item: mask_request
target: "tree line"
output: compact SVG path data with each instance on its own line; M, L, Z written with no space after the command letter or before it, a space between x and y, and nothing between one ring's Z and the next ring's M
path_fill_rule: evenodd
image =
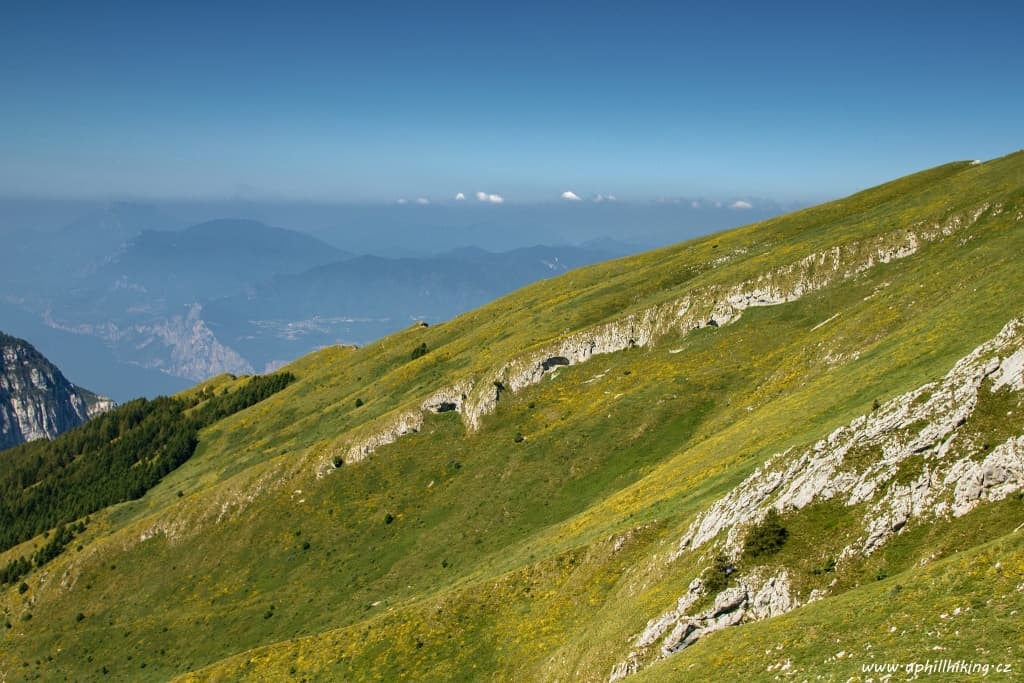
M289 372L253 377L236 390L217 395L209 388L186 398L170 397L133 400L53 439L26 443L0 454L0 552L57 527L44 554L12 561L0 570L0 583L13 583L34 565L40 566L58 553L73 535L63 526L108 506L138 498L194 455L200 429L267 398L296 379Z

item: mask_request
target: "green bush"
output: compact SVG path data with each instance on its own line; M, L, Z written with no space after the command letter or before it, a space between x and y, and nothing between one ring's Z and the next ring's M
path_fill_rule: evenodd
M710 595L715 595L721 592L728 586L731 574L735 571L735 568L725 555L719 554L715 558L711 567L705 570L701 577L706 593Z
M782 524L776 509L771 509L760 523L754 526L748 531L744 544L743 557L747 559L755 559L773 554L779 551L788 539L789 532Z
M820 575L824 573L829 573L834 572L838 561L834 558L830 558L822 567L817 567L812 570L812 574L816 575Z

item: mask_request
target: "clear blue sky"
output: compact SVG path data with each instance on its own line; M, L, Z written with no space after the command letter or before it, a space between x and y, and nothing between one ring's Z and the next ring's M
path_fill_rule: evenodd
M457 191L499 193L510 202L555 199L565 190L646 200L661 196L766 197L782 201L818 199L845 193L948 160L996 157L1024 146L1024 12L1018 2L650 3L618 2L541 3L228 3L6 2L0 21L0 191L1 195L207 197L246 192L265 196L391 202L400 197L450 199Z

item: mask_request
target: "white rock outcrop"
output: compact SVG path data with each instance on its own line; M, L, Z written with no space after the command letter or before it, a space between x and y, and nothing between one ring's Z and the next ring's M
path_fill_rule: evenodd
M67 430L82 424L91 418L113 408L116 404L109 399L96 395L69 382L58 369L31 345L23 340L0 334L0 450L28 441L50 439Z
M769 510L785 511L803 508L817 501L838 500L847 506L866 504L861 536L839 553L839 560L871 554L915 519L964 515L981 503L1001 500L1024 488L1024 433L1012 436L988 451L963 435L984 392L1024 391L1024 319L1013 319L997 335L965 356L941 379L894 398L800 451L790 449L773 457L691 522L668 561L715 542L728 557L739 557L741 532L763 519ZM611 680L618 680L640 669L647 650L660 640L659 659L685 648L706 632L744 621L774 617L798 606L798 600L792 596L787 573L783 571L760 584L755 577L739 578L737 584L716 596L714 608L692 617L686 610L701 597L698 579L671 609L652 619L634 642L635 649L613 669ZM826 593L819 589L810 598L819 599ZM1024 425L1017 419L1019 432L1024 432Z
M609 683L614 683L639 670L642 666L642 653L660 640L657 659L666 658L692 645L706 635L738 624L777 616L793 609L797 603L793 597L788 572L782 571L767 577L755 574L739 579L734 586L727 588L716 595L712 607L691 616L688 611L703 595L703 586L698 578L691 583L688 591L673 609L649 621L643 632L635 640L634 647L625 660L615 665L609 676Z
M353 463L364 459L379 447L396 441L402 436L417 432L422 428L424 419L422 411L403 411L394 416L389 418L387 425L384 429L374 432L359 440L348 448L344 457L345 463Z
M796 455L792 450L775 456L697 518L684 535L672 558L708 543L724 531L732 531L761 520L770 507L780 511L803 508L815 501L841 499L848 506L871 503L864 521L865 535L859 547L852 546L843 552L869 554L904 527L910 518L926 515L963 514L983 500L997 500L1024 486L1022 451L1018 437L999 445L979 463L971 443L959 443L959 431L976 409L980 391L1022 390L1020 352L1024 347L1024 321L1012 320L993 338L959 361L940 381L930 383L884 403L877 410L856 419ZM922 472L908 483L894 482L901 468L913 465ZM862 470L847 463L848 456L866 452L873 454ZM727 537L727 546L737 553L737 533Z
M942 222L922 223L810 254L792 263L774 268L755 278L732 285L713 285L695 289L676 300L626 315L619 319L568 335L530 351L487 372L460 380L456 385L439 389L419 407L422 411L438 412L438 408L458 411L469 430L478 430L484 416L495 410L503 390L515 392L537 383L558 367L583 363L595 356L647 345L669 333L685 333L704 327L717 327L737 321L747 308L788 303L878 265L911 256L925 244L941 239L966 226L973 224L990 205L986 204ZM366 457L377 447L395 441L389 436L402 429L394 417L381 418L378 428L383 438L361 437L348 450Z

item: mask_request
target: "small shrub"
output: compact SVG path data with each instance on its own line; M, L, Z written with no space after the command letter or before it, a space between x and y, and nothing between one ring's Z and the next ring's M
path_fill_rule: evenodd
M354 403L355 407L358 408L364 405L365 401L361 398L357 398Z
M514 442L516 443L520 443L524 441L525 437L523 436L521 432L517 432L514 437Z
M830 557L827 562L826 562L821 566L812 568L810 573L816 574L814 575L831 572L836 570L836 557Z
M332 459L332 463L335 468L339 468L344 465L344 458L340 455L335 455Z
M85 615L80 612L75 616L76 622L80 622L84 620L85 619Z
M18 588L19 594L23 594L27 592L29 588L28 584L24 582L21 582Z
M426 343L422 342L419 346L415 347L411 354L411 359L415 360L427 354L428 350Z
M385 524L390 525L395 519L394 515L390 514L392 513L387 513L384 518L384 520Z
M305 541L302 546L302 549L305 550L309 550L310 548L310 543L309 541Z
M716 595L725 589L728 585L731 574L735 571L735 567L731 564L725 555L719 554L715 558L711 567L705 570L701 577L704 587L708 595Z
M789 536L789 532L781 523L777 510L771 509L762 521L750 529L744 543L743 558L753 559L774 554L782 548Z

